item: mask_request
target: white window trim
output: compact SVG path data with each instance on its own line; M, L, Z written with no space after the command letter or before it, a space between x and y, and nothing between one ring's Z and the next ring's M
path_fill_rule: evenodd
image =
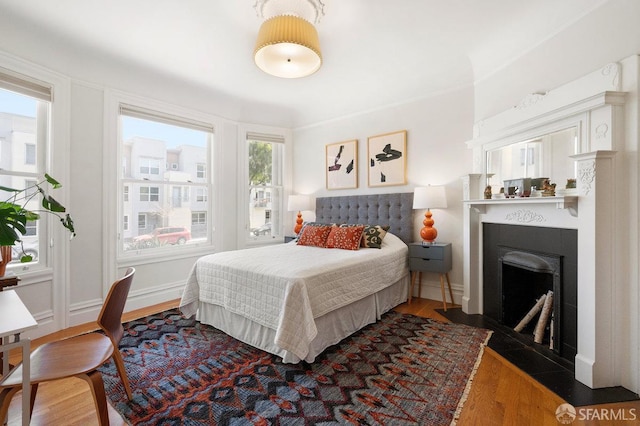
M48 85L52 87L54 106L50 112L50 138L48 150L45 156L44 169L62 183L63 187L56 191L55 198L73 213L73 207L70 202L70 185L64 183L71 182L71 174L69 166L70 156L70 110L71 86L69 78L60 74L2 52L0 52L0 67L11 72L20 74ZM70 276L71 264L70 245L67 230L60 226L55 226L53 217L39 219L49 221L48 236L57 254L43 268L24 271L20 271L21 287L50 283L53 306L45 308L53 311L47 321L40 323L36 335L44 335L68 327L70 323Z
M212 195L209 199L208 204L210 213L208 217L208 228L210 233L209 244L204 243L182 248L181 252L121 255L119 249L119 240L109 236L120 234L118 219L122 210L121 201L118 188L120 184L119 167L122 157L120 135L120 105L132 105L140 108L163 113L169 116L181 117L193 120L197 122L210 124L214 131L214 142L209 152L209 163L213 168L217 167L218 133L223 126L223 121L218 117L198 111L132 94L112 89L105 89L105 117L103 153L105 176L103 189L106 199L103 215L104 231L104 250L107 254L104 258L105 270L110 273L105 282L111 282L117 277L112 265L117 265L118 269L127 267L181 259L212 252L218 242L215 233L216 226L215 221L217 216L211 206L219 203L214 199L217 195L217 182L213 179L212 186Z
M277 231L282 238L277 240L272 239L266 240L257 240L253 241L247 238L249 230L249 207L246 201L249 197L248 184L248 154L247 133L259 133L269 135L281 135L284 139L284 152L283 191L280 209L283 213L281 222L285 225L290 222L294 225L293 215L286 211L286 200L292 188L292 173L293 167L292 156L292 131L286 128L265 126L243 123L238 126L238 131L237 135L238 143L238 163L237 168L238 172L237 179L239 183L243 187L237 189L243 194L238 199L237 210L239 219L238 223L237 244L239 248L251 246L273 244L282 242L286 233L286 228Z

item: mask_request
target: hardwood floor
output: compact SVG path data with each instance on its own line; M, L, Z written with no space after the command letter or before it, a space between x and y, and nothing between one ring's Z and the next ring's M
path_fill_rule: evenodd
M459 420L458 425L502 425L555 425L559 424L555 416L556 408L564 401L490 349L486 348ZM97 417L88 385L79 379L67 379L41 384L38 392L31 424L35 426L45 425L58 426L83 426L97 424ZM582 407L584 413L597 420L576 420L573 425L611 426L616 425L634 425L640 423L640 401ZM442 307L442 302L424 299L413 298L411 305L403 304L396 311L448 321L434 310ZM33 341L33 347L46 342L94 330L95 323L71 328ZM124 314L124 322L177 306L178 300ZM8 426L20 425L20 392L12 401ZM126 425L118 413L109 406L110 425ZM627 420L634 416L636 421L614 420L603 420L605 416L624 415ZM587 412L586 408L595 409Z

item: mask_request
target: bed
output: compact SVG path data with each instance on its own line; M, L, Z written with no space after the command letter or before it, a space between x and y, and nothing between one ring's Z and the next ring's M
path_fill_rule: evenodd
M204 256L197 261L188 278L180 304L181 311L188 317L195 315L198 321L211 325L246 343L281 357L286 363L311 362L328 347L336 343L368 324L375 322L384 313L407 300L409 279L407 242L412 241L412 193L316 198L316 223L389 225L388 232L382 241L381 248L362 248L358 250L347 250L298 245L295 241L283 244L225 252Z

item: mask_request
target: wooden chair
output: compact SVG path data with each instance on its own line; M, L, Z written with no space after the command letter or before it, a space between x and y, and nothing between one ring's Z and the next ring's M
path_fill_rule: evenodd
M118 347L124 333L124 329L122 325L122 315L125 303L127 299L133 279L135 269L130 266L122 278L113 284L108 294L98 318L97 323L111 341L114 348L113 357L116 367L124 386L128 399L132 400L132 393L124 365L123 359Z
M134 274L135 268L128 268L124 277L114 282L104 303L98 319L98 323L107 336L97 333L90 333L44 344L35 349L30 355L31 383L31 401L30 408L32 413L39 383L71 377L78 377L88 382L95 402L100 425L109 425L108 411L103 380L97 368L113 356L115 362L129 398L131 400L131 391L121 355L118 349L118 344L124 332L121 321L121 317ZM22 365L20 365L0 381L0 419L6 420L11 399L22 387Z

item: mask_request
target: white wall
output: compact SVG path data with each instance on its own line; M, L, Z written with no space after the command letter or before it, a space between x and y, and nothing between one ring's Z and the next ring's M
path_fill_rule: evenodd
M594 11L559 33L550 35L548 40L533 48L489 76L476 76L475 105L475 122L493 116L518 104L529 93L543 93L579 78L612 62L640 53L640 26L637 21L640 16L640 2L636 0L610 0Z
M471 154L464 142L471 137L473 118L473 91L471 87L386 108L294 130L293 193L311 194L315 197L375 193L412 192L415 186L434 185L446 185L448 204L447 210L434 210L435 227L438 231L438 241L453 243L453 270L450 276L456 295L456 302L460 303L462 288L462 221L462 187L460 177L471 169ZM367 182L367 137L407 129L407 185L369 188ZM325 145L353 139L358 139L358 188L349 190L327 190L325 183ZM440 300L438 274L423 274L423 297L426 295ZM419 231L422 226L425 211L416 211L414 215L415 240L420 241ZM306 221L314 218L308 213L303 216ZM294 217L290 216L289 220L293 227Z

